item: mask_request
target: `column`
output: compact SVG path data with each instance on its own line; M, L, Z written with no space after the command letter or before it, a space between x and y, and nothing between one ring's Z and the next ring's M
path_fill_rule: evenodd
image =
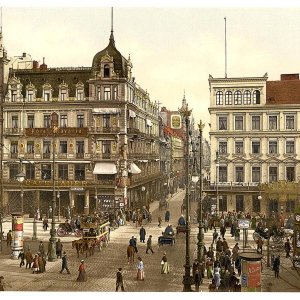
M89 213L89 190L86 190L85 193L85 197L84 210L84 214L88 215Z

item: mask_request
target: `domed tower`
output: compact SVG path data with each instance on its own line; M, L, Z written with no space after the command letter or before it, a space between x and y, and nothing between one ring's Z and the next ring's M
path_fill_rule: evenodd
M116 77L130 79L131 75L131 70L132 66L131 62L125 59L117 49L115 45L113 30L113 21L112 23L112 27L108 46L104 49L96 54L93 59L92 68L92 74L97 77L107 78L111 78Z

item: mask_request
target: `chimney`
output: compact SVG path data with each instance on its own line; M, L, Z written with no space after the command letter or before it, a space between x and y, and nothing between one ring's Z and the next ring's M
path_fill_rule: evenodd
M26 53L24 52L23 51L22 57L25 58L26 57Z
M294 73L296 74L281 74L281 78L282 82L284 80L299 80L299 73Z
M40 69L42 71L46 71L47 69L47 65L45 63L45 57L43 57L43 64L41 64Z
M36 62L34 59L33 64L33 69L36 70L39 68L39 64L37 60Z

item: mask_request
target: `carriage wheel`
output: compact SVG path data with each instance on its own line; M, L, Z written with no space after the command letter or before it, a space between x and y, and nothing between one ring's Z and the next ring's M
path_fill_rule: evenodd
M82 236L82 232L78 229L75 229L75 236L77 237L81 237Z
M57 235L60 237L64 237L66 235L66 231L62 228L60 226L57 230Z

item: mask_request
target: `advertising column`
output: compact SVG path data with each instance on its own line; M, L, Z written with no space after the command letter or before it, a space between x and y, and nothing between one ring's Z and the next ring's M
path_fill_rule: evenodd
M252 252L244 252L240 254L242 266L241 271L242 269L241 276L241 291L244 292L260 292L261 290L261 262L262 256L263 255Z
M23 218L23 214L17 213L13 213L12 216L12 251L11 258L14 259L18 259L18 256L21 250L23 250L23 224L24 220Z

